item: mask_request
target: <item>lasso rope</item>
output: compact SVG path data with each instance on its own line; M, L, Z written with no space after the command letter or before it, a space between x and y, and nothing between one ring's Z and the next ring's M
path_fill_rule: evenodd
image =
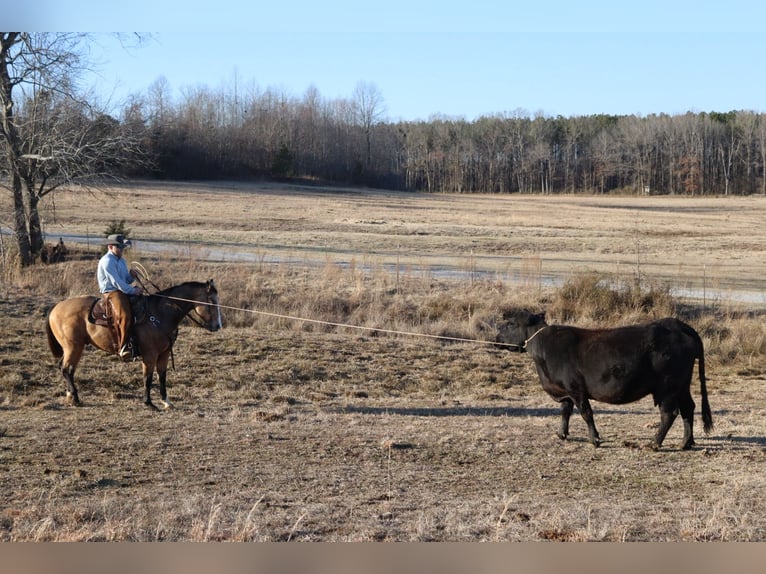
M335 327L362 330L372 332L406 336L419 337L456 342L523 348L523 346L518 344L496 342L484 340L436 335L406 331L362 326L298 317L270 312L241 308L165 295L155 293L152 295L172 300L217 307L221 309L231 310L288 320L305 322ZM146 269L141 263L134 261L130 264L136 273L136 278L143 288L148 291L144 285L144 281L149 282L158 291L162 290L152 282Z
M282 319L312 323L336 327L354 329L389 334L427 338L441 340L498 346L520 347L520 345L475 339L437 335L407 331L370 327L313 319L299 317L271 312L248 309L187 299L171 296L155 294L157 296L180 301L215 307L222 309L232 310Z
M140 263L136 261L132 261L130 265L133 271L136 279L144 290L148 292L148 290L145 285L144 281L148 282L158 291L162 290L149 278L149 275L144 266Z

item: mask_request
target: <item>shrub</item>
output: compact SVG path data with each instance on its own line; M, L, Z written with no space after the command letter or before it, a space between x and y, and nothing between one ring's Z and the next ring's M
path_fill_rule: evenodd
M573 322L618 325L672 315L676 312L675 302L668 287L652 286L647 290L634 283L626 283L620 284L609 276L591 273L574 276L553 293L550 303L547 307L547 315L559 322L566 323Z

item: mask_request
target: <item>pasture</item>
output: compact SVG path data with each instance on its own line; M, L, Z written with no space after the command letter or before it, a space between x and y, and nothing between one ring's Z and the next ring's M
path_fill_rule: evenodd
M63 263L19 271L11 265L12 247L4 235L0 304L0 541L651 541L766 541L766 409L761 401L765 381L766 198L552 197L395 194L370 190L270 184L135 184L92 195L75 190L60 192L44 211L49 242L62 238L77 256ZM659 452L646 448L660 420L650 397L623 407L592 402L603 444L597 449L588 442L585 424L575 411L567 442L557 439L558 407L541 388L529 357L486 344L493 336L493 317L515 305L548 312L549 322L612 326L670 314L682 315L703 337L714 430L708 437L702 431L697 369L693 378L696 448L681 452L682 424L677 419ZM168 380L168 395L175 408L157 413L143 407L140 365L87 349L76 374L83 407L66 406L64 382L47 348L43 326L49 306L66 297L94 293L97 244L109 222L124 220L135 245L126 258L142 263L159 286L214 277L224 309L224 329L213 334L182 323Z

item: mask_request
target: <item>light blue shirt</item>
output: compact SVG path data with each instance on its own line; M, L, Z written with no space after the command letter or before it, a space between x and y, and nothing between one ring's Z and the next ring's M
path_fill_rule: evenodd
M100 292L105 293L118 290L123 292L129 295L134 294L138 294L142 291L137 287L130 285L134 282L134 278L130 273L127 264L123 258L118 257L109 251L99 260L97 271L97 276Z

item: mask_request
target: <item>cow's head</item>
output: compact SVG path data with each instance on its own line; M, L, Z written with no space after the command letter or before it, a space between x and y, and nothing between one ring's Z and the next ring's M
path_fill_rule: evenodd
M544 313L535 314L528 311L516 309L505 312L499 325L495 341L499 346L515 352L525 352L525 344L528 339L546 325Z

